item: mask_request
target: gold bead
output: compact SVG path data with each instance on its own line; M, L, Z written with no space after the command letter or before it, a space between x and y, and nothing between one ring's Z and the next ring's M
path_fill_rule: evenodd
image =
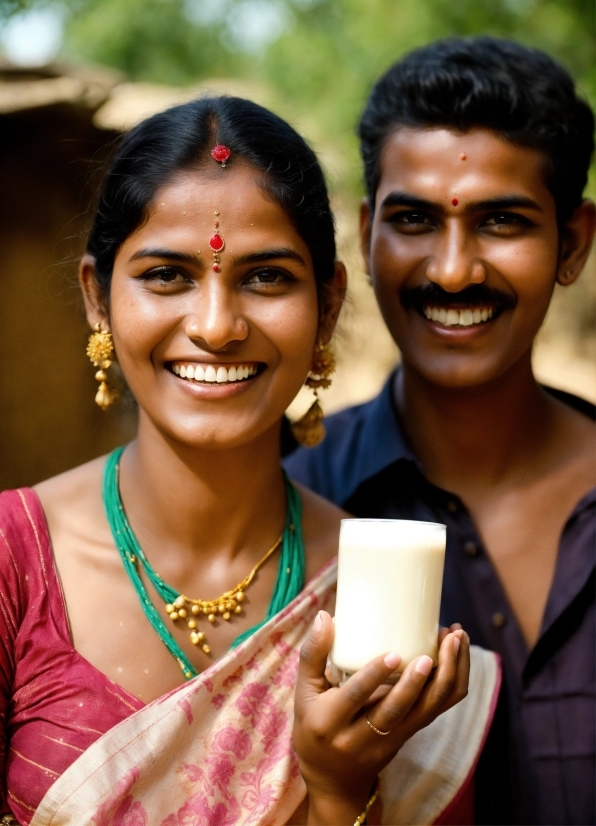
M202 609L202 613L206 615L210 613L210 611L208 607L204 606Z
M237 615L242 613L242 606L238 605L234 608L234 613L237 614Z
M225 620L229 620L231 615L229 611L227 611L223 613L223 619Z
M176 621L177 620L179 615L178 614L176 611L172 611L170 614L170 619L174 621Z
M218 606L218 612L223 614L226 610L226 608L224 603L220 603Z
M185 608L181 608L178 610L178 614L180 618L186 619L187 615L187 612Z
M209 654L211 651L210 646L207 644L203 644L202 647L202 649L205 654Z
M171 604L167 604L166 603L165 608L166 613L171 614L174 610L174 606Z
M196 632L196 636L197 636L199 642L201 642L205 640L205 635L204 633L199 631L200 632Z
M191 608L191 610L192 614L196 616L197 615L201 612L201 609L199 605L195 604L193 604Z
M236 595L236 601L238 602L240 602L244 601L245 597L245 595L243 591L239 590Z
M231 599L228 604L229 610L234 610L237 604L235 599Z
M108 377L107 373L103 370L101 369L96 372L95 377L97 381L103 382L107 381Z
M193 619L190 619L187 624L190 629L195 629L197 626L197 621Z
M212 623L214 623L216 618L215 615L216 614L210 613L208 616L208 621Z
M190 639L193 644L196 645L200 643L199 637L197 633L194 632L190 634Z
M184 596L180 595L175 599L173 604L175 608L180 608L184 606L185 605L185 601Z

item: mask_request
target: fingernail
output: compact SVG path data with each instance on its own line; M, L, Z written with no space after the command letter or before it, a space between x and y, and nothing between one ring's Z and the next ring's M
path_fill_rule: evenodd
M317 634L321 631L323 623L322 618L320 610L317 614L317 615L313 624L312 631L313 633Z
M384 662L389 668L393 669L397 668L401 661L401 656L396 653L388 653L384 658Z
M428 655L424 655L419 658L415 668L417 672L425 676L429 675L431 671L433 666L433 661Z
M455 653L457 654L459 650L460 646L460 639L457 637L455 637L453 645Z

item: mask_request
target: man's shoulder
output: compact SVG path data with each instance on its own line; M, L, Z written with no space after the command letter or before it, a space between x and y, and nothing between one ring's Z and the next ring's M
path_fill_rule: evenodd
M401 437L398 423L392 408L389 381L379 395L367 402L347 408L330 416L325 419L326 436L322 443L314 448L300 448L285 459L284 464L289 476L339 505L345 502L352 491L372 467L381 466L385 460L391 461L394 453L398 450ZM391 443L392 449L387 452L384 447Z

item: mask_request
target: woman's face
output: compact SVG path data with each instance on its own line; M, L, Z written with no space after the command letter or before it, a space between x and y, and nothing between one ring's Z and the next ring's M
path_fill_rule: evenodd
M282 415L302 385L308 372L318 331L318 299L310 251L283 210L258 184L258 173L241 163L223 174L218 170L183 171L158 192L145 223L126 239L115 258L110 296L110 325L119 364L140 409L141 427L146 416L158 430L189 446L214 448L238 446L277 426ZM217 257L209 246L216 230L225 243Z

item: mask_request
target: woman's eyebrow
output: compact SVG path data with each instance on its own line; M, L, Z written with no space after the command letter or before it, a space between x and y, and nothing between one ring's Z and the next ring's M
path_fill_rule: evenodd
M246 254L232 258L235 265L242 265L266 262L277 259L285 259L294 260L306 267L306 263L300 254L295 249L288 247L278 247Z
M129 260L130 262L144 258L152 258L167 259L198 266L203 264L203 260L200 255L171 250L163 248L143 248L134 253Z

